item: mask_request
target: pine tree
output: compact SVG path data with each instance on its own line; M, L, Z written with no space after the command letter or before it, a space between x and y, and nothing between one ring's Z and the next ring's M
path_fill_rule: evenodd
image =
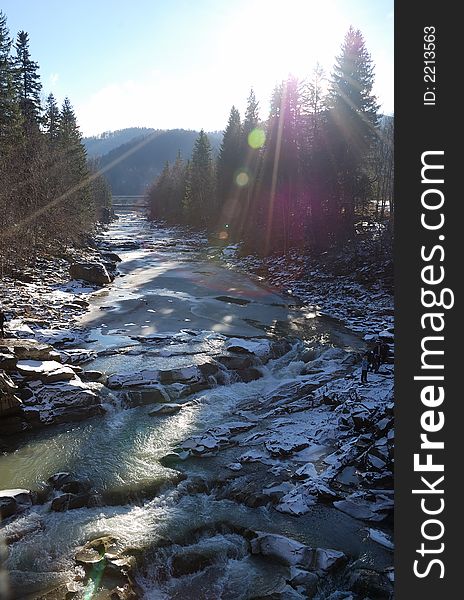
M59 119L59 125L57 137L57 145L59 153L59 160L58 167L61 171L61 193L58 197L59 202L56 206L57 210L56 215L59 220L58 228L62 233L64 243L80 241L83 234L89 231L96 217L96 211L92 201L90 187L86 153L78 126L73 108L68 98L64 99ZM67 226L63 229L64 221Z
M53 94L51 92L47 98L45 109L44 118L44 132L50 144L53 144L58 139L59 135L59 129L60 111L57 103Z
M0 153L5 153L7 144L10 145L17 141L20 121L19 108L16 100L13 79L13 67L10 52L12 43L7 25L6 17L0 10Z
M232 214L240 191L235 179L237 177L240 167L244 167L244 163L241 122L239 111L233 106L232 106L220 149L217 165L217 195L219 204L218 209ZM221 220L229 218L225 214Z
M29 48L29 39L28 34L24 31L19 31L15 47L16 52L15 61L15 82L19 99L20 108L24 121L24 127L29 131L34 127L38 127L41 121L41 108L40 97L41 87L38 63L31 60Z
M202 129L194 145L191 161L188 169L184 202L183 201L187 223L196 227L209 227L213 222L216 211L215 193L214 170L211 147L208 137Z
M251 89L247 102L247 106L243 123L243 132L244 144L245 148L249 147L248 141L248 137L251 132L258 126L259 122L259 103L256 99L256 97L253 89Z
M336 171L334 179L334 196L330 208L332 215L334 236L340 241L353 234L356 208L364 189L366 180L363 171L365 160L376 134L378 105L372 91L374 80L373 64L360 31L350 27L347 33L339 55L336 59L328 102L329 107L327 136Z

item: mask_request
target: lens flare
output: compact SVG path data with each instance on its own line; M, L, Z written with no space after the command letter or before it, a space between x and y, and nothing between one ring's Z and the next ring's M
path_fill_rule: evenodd
M248 143L251 148L256 149L263 147L266 139L266 136L264 130L259 128L255 128L249 133L248 138Z
M247 173L245 171L241 171L236 175L235 180L236 184L240 187L243 187L249 184L249 177Z

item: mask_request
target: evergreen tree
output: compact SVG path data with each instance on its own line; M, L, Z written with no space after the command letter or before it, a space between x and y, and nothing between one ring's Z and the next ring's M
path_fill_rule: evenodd
M58 166L61 172L61 192L56 214L60 221L58 228L64 235L63 242L79 241L82 235L89 231L96 216L96 212L92 202L89 180L86 152L81 140L81 136L73 108L68 98L64 99L59 119L59 125L57 137L57 144L60 158ZM63 219L67 220L68 226L65 231L62 226Z
M224 211L221 220L229 220L227 213L233 214L239 193L239 188L235 180L238 174L239 168L244 166L241 120L239 112L234 106L232 106L229 117L228 123L224 133L217 163L217 194L219 206L219 211Z
M259 103L256 99L256 97L253 89L251 89L247 102L247 106L243 123L243 132L244 144L245 148L249 148L248 141L248 137L251 132L258 126L259 122Z
M20 120L19 115L19 108L17 104L16 99L13 78L13 67L10 52L12 43L7 25L6 17L0 10L0 153L5 153L7 144L10 145L17 141Z
M59 135L59 129L60 111L57 103L53 94L51 92L47 98L45 109L44 118L44 131L47 138L50 144L53 144L58 139Z
M15 61L15 80L19 101L20 108L24 121L24 126L28 130L40 124L41 107L40 98L41 87L38 63L31 60L29 48L29 39L28 34L24 31L19 31L15 47L16 52Z
M208 227L213 221L216 211L214 174L214 170L211 147L209 140L204 130L201 130L199 135L194 145L191 161L188 169L184 202L184 210L187 223L196 227Z
M355 213L361 197L365 191L365 160L376 134L378 105L372 91L374 79L373 65L361 32L350 27L347 33L339 55L336 59L328 102L329 106L327 128L327 138L335 168L332 197L330 208L333 234L340 242L354 232Z

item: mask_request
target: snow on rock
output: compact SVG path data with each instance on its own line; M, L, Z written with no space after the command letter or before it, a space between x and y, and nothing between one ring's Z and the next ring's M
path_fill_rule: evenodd
M86 384L76 377L72 380L47 384L41 384L37 382L32 382L39 384L32 387L33 395L24 401L25 411L31 413L38 413L39 422L44 424L80 420L87 417L104 412L97 391L101 386L97 384Z
M48 344L40 342L34 339L16 339L8 338L10 339L0 341L0 347L5 348L17 358L20 359L43 360L59 360L59 354Z
M243 468L242 467L241 463L237 462L233 463L231 463L227 465L227 468L233 471L239 471Z
M264 442L265 447L273 457L283 457L288 456L309 446L308 439L304 436L295 434L291 436L286 435L290 432L287 431L273 435Z
M371 539L377 543L390 550L394 550L394 545L391 536L382 531L375 529L369 528L368 531L370 539Z
M8 489L4 490L0 490L0 518L4 519L17 513L27 508L32 505L32 496L30 491L26 489Z
M336 550L309 547L295 540L280 535L262 532L257 532L257 537L251 540L251 548L252 554L260 554L287 566L301 567L306 570L314 572L321 576L336 568L346 562L347 558L344 553Z
M336 501L333 504L335 508L356 519L367 521L376 522L384 520L386 515L379 511L375 503L361 500L354 501L352 496L344 500Z
M56 361L44 360L46 361L32 360L18 360L16 366L17 371L23 376L30 379L38 379L47 383L70 380L75 377L75 372L69 367L63 365Z
M174 414L178 412L182 409L182 405L173 403L165 403L148 412L149 416L155 416L170 415Z
M87 362L91 360L96 357L96 352L92 350L86 349L77 348L73 349L60 350L60 354L62 362L66 364L81 364Z
M312 495L299 490L300 489L295 489L281 498L280 502L274 507L280 512L295 515L297 516L305 514L309 511L309 507L315 505L317 501L316 497Z
M312 477L317 477L317 472L315 467L313 463L309 462L311 463L307 463L295 471L295 476L298 478L302 479Z
M270 354L271 346L269 340L265 339L252 339L230 338L226 344L226 349L231 352L253 354L259 357L266 357Z
M83 341L83 337L79 333L68 330L54 329L39 328L34 331L35 338L43 343L56 344L76 343L82 341Z
M159 370L144 370L134 373L126 373L109 375L107 385L111 389L115 389L138 386L144 386L159 383Z
M8 329L10 333L14 333L18 338L29 338L34 335L34 333L30 326L26 324L19 318L15 318L8 321Z

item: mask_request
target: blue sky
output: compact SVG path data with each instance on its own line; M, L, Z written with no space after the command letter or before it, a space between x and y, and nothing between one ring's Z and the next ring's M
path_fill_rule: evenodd
M253 86L261 105L262 118L266 116L273 86L291 73L301 78L309 76L317 60L323 65L329 75L346 31L351 24L362 31L375 64L376 82L375 91L384 112L393 113L393 0L131 0L84 0L64 2L60 0L1 0L0 8L7 16L10 33L14 36L21 28L29 33L32 58L40 64L44 95L52 91L60 102L67 94L74 106L82 132L87 135L132 126L143 126L159 128L224 129L232 103L243 112L249 91Z

